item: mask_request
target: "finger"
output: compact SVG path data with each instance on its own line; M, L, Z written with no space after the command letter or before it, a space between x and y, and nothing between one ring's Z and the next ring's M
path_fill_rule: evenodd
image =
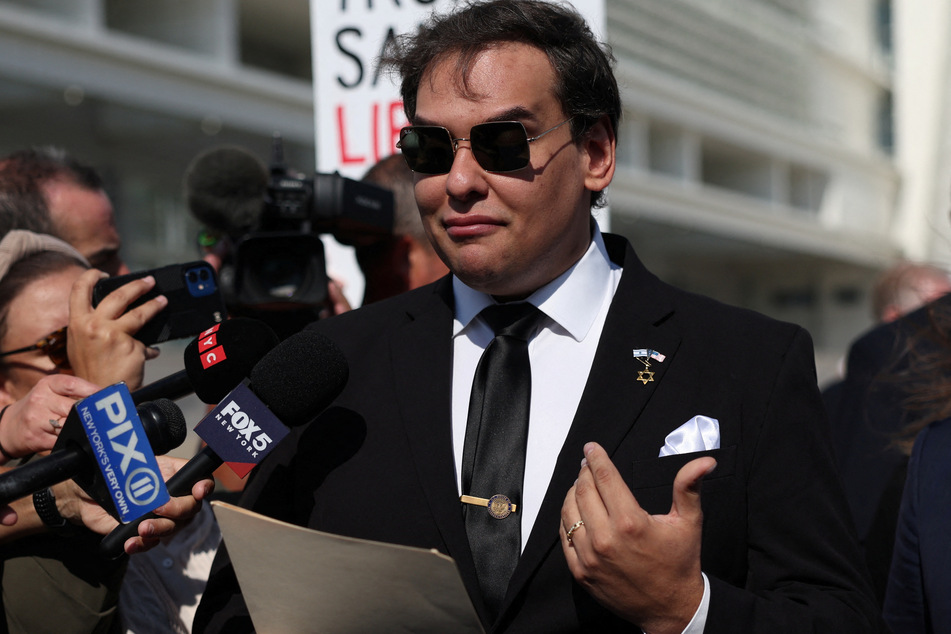
M159 295L115 318L115 320L122 330L130 334L134 334L146 323L165 308L168 304L168 298L163 295Z
M215 486L214 480L209 478L200 481L195 484L192 489L192 496L199 501L206 499L214 492Z
M572 485L567 494L562 508L561 519L561 529L559 533L561 544L569 569L577 579L583 572L579 554L576 549L574 541L578 536L578 531L583 529L577 529L572 535L572 541L568 542L568 532L574 524L580 517L576 499L576 487Z
M7 526L13 526L17 521L18 517L16 511L8 505L0 505L0 525Z
M572 544L576 550L580 550L579 555L583 558L586 553L584 540L578 543L578 538L582 538L595 532L602 531L609 535L612 530L611 519L607 508L595 481L596 476L589 464L582 467L574 487L575 491L574 499L577 507L575 512L568 511L569 515L564 518L565 530L569 530L579 520L584 522L583 526L573 533Z
M700 486L704 477L714 470L717 464L714 458L707 456L690 461L679 470L674 480L671 510L671 515L676 515L690 521L702 522L702 513L700 497Z
M577 501L577 491L576 486L572 486L569 490L564 501L561 513L561 522L562 534L566 533L575 522L581 519L580 512Z
M52 393L58 396L65 397L70 400L67 410L72 406L72 400L84 398L98 391L98 386L84 379L73 375L63 374L53 374L40 380L45 382Z
M177 529L181 527L181 523L170 519L158 518L144 520L138 527L138 533L140 537L146 540L153 539L160 539L174 533Z
M69 312L71 316L75 316L84 315L92 312L92 299L93 289L95 285L99 280L107 278L107 274L95 269L91 269L84 272L74 283L71 289L69 300Z
M112 319L116 319L125 313L130 305L149 291L155 286L155 280L153 276L149 275L141 278L134 279L122 285L106 295L99 303L95 310L104 316Z
M171 518L171 521L183 519L187 520L195 516L200 510L201 506L201 502L192 496L187 494L187 496L173 497L167 503L153 511L155 515L167 518Z
M328 285L328 296L335 316L352 310L352 308L343 292L343 287L341 283L336 280L331 279Z
M127 554L132 555L146 551L157 545L161 541L157 538L132 537L127 540L124 545L124 550Z
M596 443L586 443L584 448L586 464L579 476L579 485L587 473L597 492L597 496L607 515L612 516L643 512L617 468L604 449ZM583 516L593 510L586 507L585 500L596 501L593 495L578 500Z

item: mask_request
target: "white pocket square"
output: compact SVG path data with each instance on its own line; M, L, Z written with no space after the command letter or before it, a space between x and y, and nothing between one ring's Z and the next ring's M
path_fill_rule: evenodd
M659 457L716 449L720 446L719 420L701 415L697 415L673 431L665 438L665 442L659 453Z

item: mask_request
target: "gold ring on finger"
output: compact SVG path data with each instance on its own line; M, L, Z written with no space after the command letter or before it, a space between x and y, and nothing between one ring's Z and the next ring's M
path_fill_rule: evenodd
M566 537L569 544L572 543L573 533L579 528L584 525L583 520L579 520L570 527L566 533Z

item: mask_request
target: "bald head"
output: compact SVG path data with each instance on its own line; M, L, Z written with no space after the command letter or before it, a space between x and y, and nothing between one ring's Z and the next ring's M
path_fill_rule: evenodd
M875 318L882 323L890 322L926 304L951 291L951 279L946 271L931 265L908 262L903 262L884 272L875 283L872 293L872 307Z
M391 190L394 196L394 223L392 235L372 244L356 247L356 258L367 281L363 304L370 303L433 282L448 273L448 269L436 253L431 244L421 221L415 198L413 174L401 155L392 155L380 161L368 170L362 180L373 183Z

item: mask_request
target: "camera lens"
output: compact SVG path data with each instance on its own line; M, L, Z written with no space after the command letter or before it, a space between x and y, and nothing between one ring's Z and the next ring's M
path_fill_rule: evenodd
M322 244L317 236L305 234L289 234L279 233L255 236L244 241L240 246L238 259L241 263L237 279L238 292L244 304L261 306L291 303L301 305L318 305L326 298L327 280L324 265Z

